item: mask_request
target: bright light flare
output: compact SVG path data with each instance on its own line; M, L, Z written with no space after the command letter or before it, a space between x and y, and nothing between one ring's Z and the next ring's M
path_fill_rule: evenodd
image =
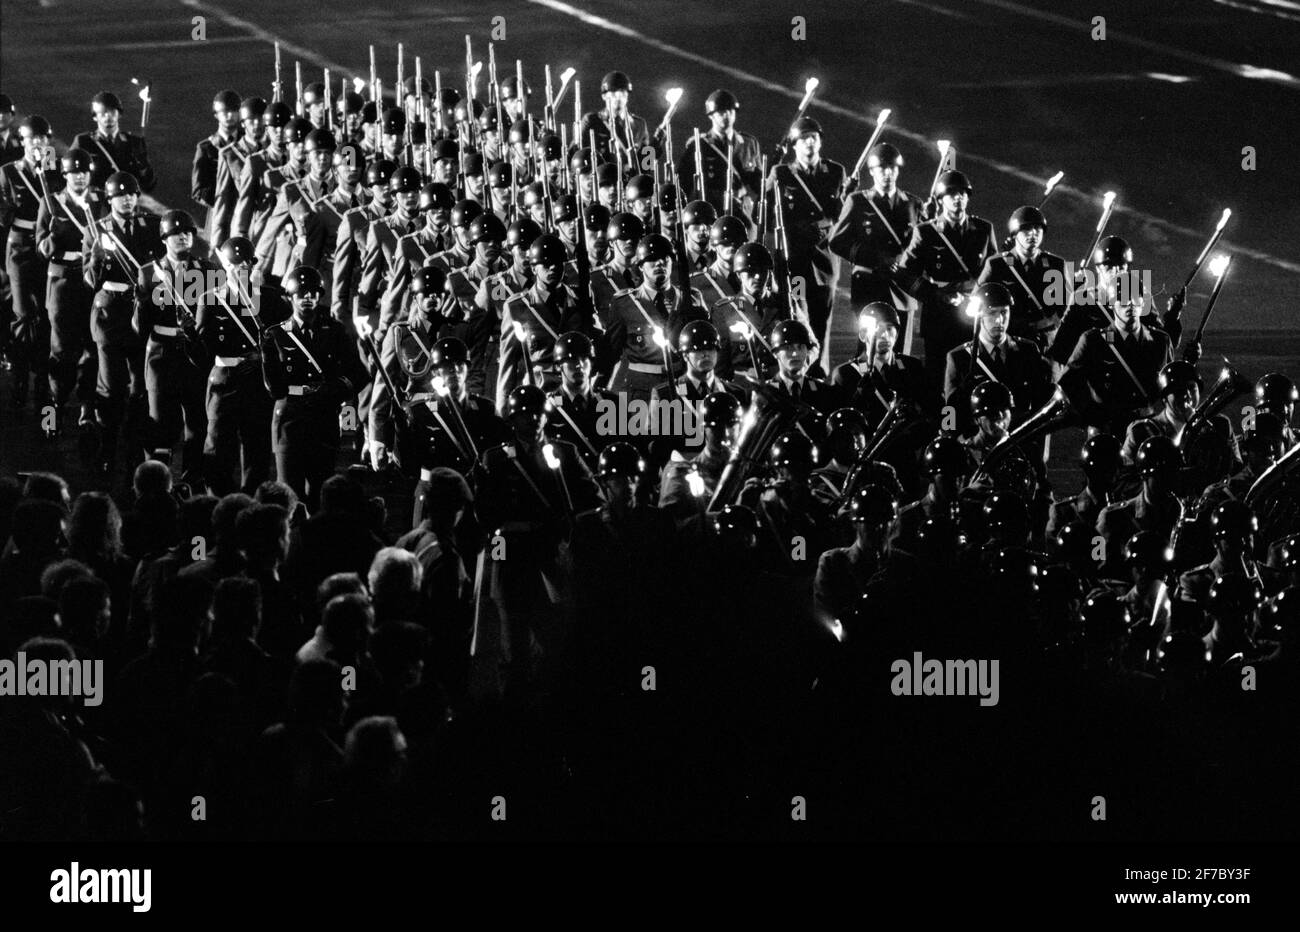
M810 77L805 84L805 95L811 95L819 85L819 79L815 77Z
M1064 176L1064 171L1059 171L1049 179L1045 187L1045 194L1049 194L1060 182Z
M947 153L951 146L950 140L944 139L939 139L936 143L941 156L946 156Z
M1109 191L1105 193L1103 200L1103 208L1108 209L1112 206L1116 198L1116 192L1112 191Z
M524 343L526 339L526 333L525 329L520 322L514 321L512 324L513 333L517 341Z
M1209 263L1209 270L1217 277L1222 277L1226 272L1229 266L1231 259L1230 255L1222 254L1211 259Z
M876 123L877 127L883 125L892 113L891 109L886 108L880 111Z
M653 328L653 339L656 345L663 348L668 346L668 342L661 327L657 326Z
M450 390L446 383L446 381L442 376L438 376L432 379L431 385L435 392L441 397L445 397L450 394Z
M966 315L972 320L977 319L980 315L983 308L983 300L976 296L971 296L967 302L965 310Z
M548 467L553 470L559 470L561 465L560 460L555 451L553 444L547 443L542 448L543 455Z
M679 87L673 87L665 93L665 101L671 106L675 106L679 101L683 94L683 88Z
M706 493L706 486L703 478L696 470L691 470L686 475L686 480L690 493L697 498L703 497Z
M750 336L750 326L745 322L741 321L732 324L728 329L733 333L744 339L748 340Z
M354 92L359 94L367 87L367 80L359 76L352 79L353 88Z

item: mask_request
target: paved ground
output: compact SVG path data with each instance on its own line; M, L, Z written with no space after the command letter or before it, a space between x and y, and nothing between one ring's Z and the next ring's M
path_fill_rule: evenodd
M1049 204L1049 248L1077 261L1087 247L1102 191L1116 190L1119 207L1110 231L1128 237L1159 283L1177 287L1224 207L1234 211L1222 245L1236 260L1207 339L1206 376L1212 377L1224 352L1250 377L1273 368L1298 369L1300 341L1292 295L1300 279L1300 220L1288 191L1300 98L1300 6L1280 0L1150 0L1142 5L1096 0L880 0L871 4L736 2L720 5L648 0L632 5L612 2L374 3L283 0L272 7L253 0L86 0L3 1L0 57L3 88L22 109L45 113L64 141L89 124L89 96L102 87L128 96L133 75L153 81L154 101L148 133L161 180L155 197L168 206L190 207L188 180L193 145L210 130L209 99L219 87L269 95L275 38L283 42L287 81L298 58L309 81L327 66L336 74L364 74L370 41L379 48L381 70L391 86L398 40L407 42L408 71L418 51L427 70L463 75L464 35L473 35L476 56L484 57L493 17L505 17L506 38L496 44L500 62L523 58L530 83L540 87L543 64L577 67L589 105L601 73L617 66L633 76L633 109L655 120L662 112L662 91L679 84L688 92L674 125L679 139L700 117L704 97L717 86L730 87L742 99L741 126L770 143L789 122L807 76L822 82L811 112L826 126L826 156L853 165L880 107L893 108L890 133L908 160L902 186L927 191L935 163L934 138L951 138L977 189L971 209L1001 225L1015 205L1036 200L1044 179L1063 169L1067 179ZM70 440L55 450L32 442L32 425L12 415L0 407L0 465L6 470L51 467L77 474ZM1211 285L1207 272L1193 285L1186 322L1194 327ZM840 319L833 348L838 362L848 353L850 321ZM205 17L207 41L193 41L194 16ZM1243 147L1254 147L1255 170L1243 170ZM795 16L804 18L806 39L792 39ZM1093 39L1096 16L1105 17L1106 39ZM139 125L134 100L124 122Z

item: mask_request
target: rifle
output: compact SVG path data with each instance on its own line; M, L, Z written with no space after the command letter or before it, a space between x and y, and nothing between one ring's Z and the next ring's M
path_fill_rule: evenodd
M282 99L282 90L281 69L282 71L280 45L278 41L274 43L274 70L273 93L273 103L279 103ZM372 48L372 62L373 60L373 46Z
M296 95L295 112L298 117L304 116L305 108L303 98L303 93L301 63L295 60L295 79Z
M861 171L869 156L870 151L874 146L883 131L884 125L891 113L891 109L886 108L881 110L878 116L875 127L856 163L849 177L850 190L855 189L859 182Z

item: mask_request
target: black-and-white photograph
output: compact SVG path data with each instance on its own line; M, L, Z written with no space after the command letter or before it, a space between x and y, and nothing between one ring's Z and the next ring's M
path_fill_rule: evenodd
M855 843L876 860L913 862L997 846L1007 870L980 882L991 898L1031 896L1010 865L1090 864L1051 880L1058 909L1264 906L1257 849L1298 837L1294 770L1300 708L1299 218L1292 195L1300 97L1300 4L1286 0L745 0L724 4L595 0L3 0L0 84L0 837L7 861L45 860L19 900L182 915L230 870L231 844L273 865L284 845L325 861L382 863L472 845L584 846ZM934 880L903 872L881 885L933 896ZM268 916L290 906L293 890L266 884Z

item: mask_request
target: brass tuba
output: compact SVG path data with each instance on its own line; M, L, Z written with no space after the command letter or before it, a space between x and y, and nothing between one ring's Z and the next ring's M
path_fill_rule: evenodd
M1259 522L1261 539L1271 542L1300 531L1300 443L1297 443L1258 477L1245 496L1245 502L1254 512Z
M792 401L782 398L766 386L743 379L754 392L754 398L742 421L739 435L732 447L731 454L723 469L716 488L707 508L709 512L720 510L725 505L735 504L746 481L764 461L771 446L780 435L791 428L797 421L798 410Z
M1183 447L1184 440L1191 438L1236 398L1253 390L1253 383L1240 374L1225 358L1224 365L1218 379L1201 401L1187 422L1178 433L1174 440L1176 446Z
M896 395L846 476L842 491L834 506L837 511L850 501L853 495L864 482L871 462L878 459L897 437L916 423L918 417L910 402L900 394Z
M1074 411L1059 385L1053 396L1043 407L1014 429L1001 441L988 451L972 477L970 484L975 486L981 478L988 480L995 469L1022 446L1062 427Z

